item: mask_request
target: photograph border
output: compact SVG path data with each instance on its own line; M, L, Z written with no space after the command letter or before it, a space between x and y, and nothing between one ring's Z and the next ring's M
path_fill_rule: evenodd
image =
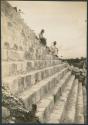
M0 63L0 68L1 68L1 70L0 70L1 72L0 71L1 75L0 75L0 80L1 80L1 82L0 82L1 84L0 84L0 122L1 124L10 124L10 123L2 123L2 89L1 89L2 88L2 60L1 60L1 53L0 53L0 61L1 61L1 63ZM87 86L86 86L86 92L87 92L87 107L86 108L87 108L87 110L86 110L86 120L87 120L86 122L87 122L87 123L85 123L86 124L88 123L88 70L87 70ZM78 1L81 2L82 1L82 2L87 2L86 0L55 0L55 1L59 2L59 1L72 2L73 1L73 2L78 2ZM6 0L6 1L25 1L26 2L26 1L30 1L30 0ZM87 47L86 48L87 49L86 52L87 52L87 68L88 68L88 50ZM1 23L0 23L0 38L1 38ZM23 124L26 125L31 123L19 123L19 124ZM87 20L87 33L88 33L88 20ZM88 46L88 35L87 35L87 46ZM54 0L44 0L44 1L54 1ZM87 11L87 18L88 18L88 11ZM31 0L31 1L37 1L37 0ZM1 47L1 42L0 42L0 47ZM43 123L44 125L48 123ZM5 1L5 0L1 0L0 3L1 1ZM0 4L0 8L1 8L1 4ZM0 11L0 14L1 14L1 11ZM1 50L2 48L0 48ZM54 123L52 123L53 125ZM88 5L88 2L87 5ZM87 9L88 9L88 6ZM18 123L15 123L18 124ZM64 124L61 124L64 125ZM39 0L38 0L39 1ZM40 0L41 1L41 0ZM43 1L43 0L42 1ZM1 19L1 18L0 18ZM1 20L0 20L1 21ZM55 124L56 125L56 124ZM68 124L67 124L68 125ZM71 125L72 125L72 124Z

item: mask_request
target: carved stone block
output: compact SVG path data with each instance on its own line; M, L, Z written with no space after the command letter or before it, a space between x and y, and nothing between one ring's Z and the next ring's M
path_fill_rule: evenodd
M10 75L13 75L14 73L14 76L17 72L17 64L13 63L11 64L10 65Z
M26 63L27 67L26 65L26 71L29 72L32 70L32 62L28 62Z
M38 102L39 101L41 97L40 94L40 90L36 92L36 102Z
M2 65L2 76L4 77L9 75L10 73L10 67L8 62L3 62Z
M27 75L25 78L24 83L26 88L27 88L31 86L31 75Z
M18 79L18 84L19 92L22 92L24 89L24 77L22 77Z
M13 81L9 83L9 85L10 89L13 94L18 93L19 93L19 86L18 82L19 78L15 78L17 79L11 80Z
M44 79L44 71L41 71L41 78Z
M7 61L8 59L8 50L6 49L2 49L2 54L1 52L2 56L1 56L3 61Z
M36 82L40 81L39 80L39 74L37 73L36 72L35 77Z
M31 75L31 85L37 84L36 83L35 74Z

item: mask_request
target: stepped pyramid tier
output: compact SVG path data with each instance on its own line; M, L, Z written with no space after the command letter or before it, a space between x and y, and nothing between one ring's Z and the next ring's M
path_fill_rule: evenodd
M68 63L63 61L57 57L53 56L53 55L48 53L47 50L46 46L42 45L33 30L31 30L29 26L26 25L19 12L7 2L2 0L1 5L1 42L2 72L2 106L2 119L3 123L19 123L23 122L32 123L85 123L86 121L86 117L85 108L86 98L85 96L86 90L82 83L82 80L79 80L75 73L72 70Z

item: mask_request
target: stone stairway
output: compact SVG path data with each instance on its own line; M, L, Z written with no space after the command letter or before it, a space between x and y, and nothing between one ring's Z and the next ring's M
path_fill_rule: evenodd
M41 80L34 84L29 88L28 88L17 95L24 101L24 102L28 110L29 109L30 109L32 104L37 104L37 112L36 114L39 118L42 124L43 123L84 123L83 108L83 101L82 88L82 84L77 81L79 80L75 79L75 76L71 75L71 73L68 69L67 64L62 64L64 63L57 65L59 67L58 71L54 71L54 73L50 72L51 74L43 79L41 79L41 75L39 74ZM51 67L50 67L46 70L50 70ZM42 70L38 70L40 73L41 71ZM53 67L55 68L54 65ZM43 70L45 71L44 68ZM37 73L37 69L36 71ZM80 95L81 93L81 97ZM76 120L75 118L76 116ZM83 116L80 116L81 115Z
M83 99L84 101L83 94L82 85L69 70L68 64L50 54L46 53L46 48L40 44L36 37L35 33L25 24L18 13L16 13L14 9L5 1L3 2L2 3L2 9L1 13L2 17L2 85L8 85L9 88L12 94L17 96L22 99L24 103L27 110L29 110L32 108L32 104L36 104L37 105L37 109L36 116L38 116L41 123L84 123L84 108ZM15 44L18 48L17 50L11 47ZM9 48L4 47L8 42ZM7 29L9 34L7 36ZM22 50L19 49L21 46Z
M58 101L55 105L53 112L52 112L48 121L48 123L59 123L63 112L67 101L68 96L72 87L72 85L74 81L75 77L73 76L72 75L64 89L64 92L63 90L62 94L58 100Z
M76 108L77 106L76 111L76 118L75 119L77 123L84 123L84 114L83 105L84 107L83 100L83 92L82 83L79 83L78 88L78 94L77 99L77 103Z
M23 92L19 94L20 99L21 97L26 103L26 100L30 101L29 100L31 101L30 104L31 102L36 103L36 101L38 101L47 93L54 88L55 85L56 87L57 81L59 81L60 78L64 76L62 75L66 74L64 73L67 72L67 67L65 68L64 69L65 65L64 66L62 65L60 65L64 67L61 69L63 70L59 69L59 71L54 74L51 73L53 72L49 72L53 75L49 75L51 76L47 78L42 80L39 82L35 84L31 87ZM58 67L60 68L62 67ZM29 104L28 105L29 107Z
M61 122L66 123L66 122L69 123L74 123L75 122L74 118L75 120L76 105L77 97L78 83L78 80L75 80L73 84L73 86L72 90L71 90L69 95L67 101L66 105L65 110L63 113L62 117ZM66 114L66 115L65 116L65 114Z

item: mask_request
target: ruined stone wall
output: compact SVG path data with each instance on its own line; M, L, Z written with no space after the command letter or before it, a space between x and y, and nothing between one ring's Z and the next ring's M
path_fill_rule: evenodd
M17 122L19 121L19 118L22 118L20 122L29 122L34 121L35 123L36 119L35 117L36 115L38 119L39 117L39 122L44 123L84 123L84 118L83 99L82 84L78 79L76 75L73 71L73 70L66 62L62 61L48 53L46 47L42 45L34 32L26 25L18 12L6 2L4 1L1 6L1 45L2 67L2 86L5 86L7 89L3 87L2 92L4 93L2 102L3 104L2 110L3 116L2 114L3 120L8 119L8 121L4 121L4 122L8 123L16 123L13 119L9 120L8 118L12 113L12 118L14 114L13 112L15 112L15 118L18 116L19 117ZM29 114L26 113L32 109L32 104L38 105L37 106L37 110L33 120L30 119ZM24 111L24 106L25 108L28 111ZM8 115L5 115L7 111ZM27 120L27 115L29 118ZM19 112L18 109L18 105L19 107ZM9 90L8 92L5 90ZM24 118L23 120L23 116L24 114ZM85 98L84 101L86 101ZM20 112L21 109L21 114ZM86 113L85 116L86 118Z
M31 75L30 77L28 74L31 70L32 71L46 67L47 67L54 64L58 64L58 62L56 61L47 61L53 59L53 56L48 54L46 50L46 47L41 44L40 43L39 39L37 38L35 33L26 25L24 21L21 17L20 13L15 10L10 4L5 1L2 1L1 4L2 4L1 7L1 47L2 67L2 84L8 84L10 88L10 90L14 93L18 91L19 89L19 92L22 91L22 82L24 85L24 82L32 84L34 84L36 80L34 80L34 78L35 76L30 80ZM24 78L24 75L27 76L27 78ZM25 86L24 88L28 87L29 86ZM42 61L43 60L45 61Z

